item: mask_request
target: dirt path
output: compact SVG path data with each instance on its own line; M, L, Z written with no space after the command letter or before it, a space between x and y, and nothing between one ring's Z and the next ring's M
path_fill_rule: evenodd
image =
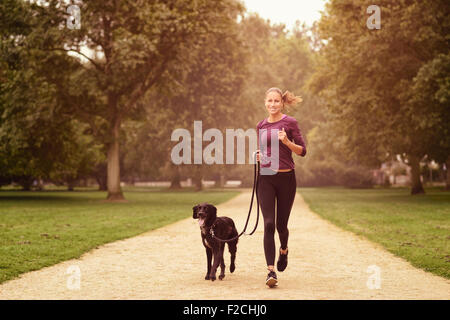
M85 254L81 258L64 262L57 265L23 275L19 278L0 285L0 299L297 299L450 299L450 281L415 268L403 260L392 255L381 247L351 233L340 229L311 212L298 193L290 218L289 265L285 272L278 273L279 287L271 290L265 286L266 269L262 245L263 227L261 222L255 235L241 238L238 245L236 271L232 274L227 271L224 281L205 281L206 265L205 251L201 243L199 229L195 220L187 219L133 238L108 244ZM233 217L240 232L244 224L250 196L250 192L245 192L218 207L218 214ZM80 289L76 288L76 274L70 274L74 270L80 270ZM226 264L228 269L230 255L226 252ZM376 270L380 271L379 283L376 277Z

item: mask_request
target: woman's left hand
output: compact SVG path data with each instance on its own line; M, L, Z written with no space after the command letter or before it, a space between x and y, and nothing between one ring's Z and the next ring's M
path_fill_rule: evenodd
M278 137L281 142L285 144L289 141L286 133L284 129L283 127L281 131L278 131Z

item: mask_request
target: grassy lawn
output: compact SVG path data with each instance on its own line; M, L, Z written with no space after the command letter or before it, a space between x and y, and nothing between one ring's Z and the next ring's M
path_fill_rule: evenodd
M411 196L408 189L371 189L367 190L357 189L325 188L303 188L298 190L307 202L311 210L340 227L353 232L381 245L394 254L407 260L415 266L443 277L450 278L450 192L445 192L436 188L426 189L426 195Z
M105 203L106 193L95 191L48 191L40 192L0 191L0 283L13 278L22 273L43 268L65 260L79 257L84 253L102 244L134 236L139 234L191 216L193 206L200 202L209 202L217 205L230 199L239 193L235 191L205 191L200 193L191 191L170 192L166 190L148 190L141 189L125 189L124 194L129 203Z

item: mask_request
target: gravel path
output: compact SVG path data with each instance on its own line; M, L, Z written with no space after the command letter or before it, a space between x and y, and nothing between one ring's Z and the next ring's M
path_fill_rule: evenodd
M262 217L258 229L253 236L244 236L239 240L236 263L236 272L229 274L229 252L225 254L227 269L225 280L212 282L203 280L206 270L206 257L197 222L192 219L186 219L165 227L128 239L104 245L83 255L80 259L71 260L37 271L24 274L19 278L0 285L0 299L238 299L426 299L450 299L450 281L415 268L405 261L391 254L378 245L346 231L341 230L309 210L301 195L297 194L289 224L290 233L289 246L289 266L283 273L278 273L279 287L271 289L265 286L266 269L262 243L263 232ZM239 231L243 228L250 198L250 192L246 191L218 207L218 214L233 218ZM254 219L249 224L251 230Z

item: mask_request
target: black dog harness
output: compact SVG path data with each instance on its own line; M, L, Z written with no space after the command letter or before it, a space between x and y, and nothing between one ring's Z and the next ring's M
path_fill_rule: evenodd
M258 225L259 217L259 200L257 191L258 189L258 185L260 170L260 165L259 161L256 161L256 151L254 154L255 161L254 170L254 174L253 187L250 205L248 214L246 222L243 231L238 235L232 238L228 239L221 239L215 236L214 231L215 225L216 227L216 222L214 222L210 229L210 233L213 238L218 241L223 242L229 242L237 239L244 234L248 235L252 235L256 230ZM254 200L255 192L256 194L256 198L257 214L255 226L253 230L249 234L245 233L251 214Z

